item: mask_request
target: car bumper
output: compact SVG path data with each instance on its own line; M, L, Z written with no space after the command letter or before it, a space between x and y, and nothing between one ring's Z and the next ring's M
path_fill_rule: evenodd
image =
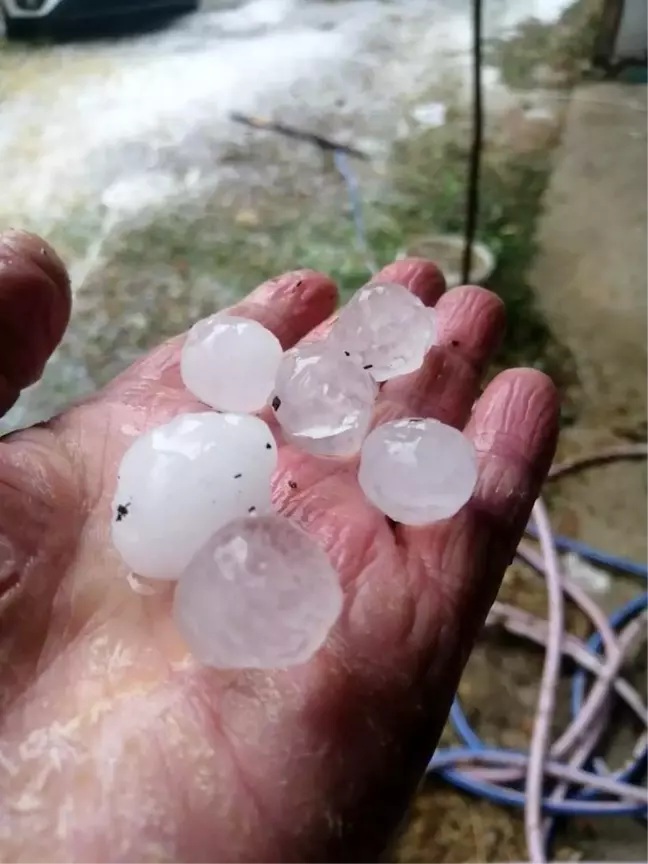
M55 4L47 1L39 10L23 10L14 3L6 2L5 7L8 14L12 19L35 24L41 23L44 27L48 23L81 22L114 18L151 13L158 13L193 10L198 5L190 0L64 0Z

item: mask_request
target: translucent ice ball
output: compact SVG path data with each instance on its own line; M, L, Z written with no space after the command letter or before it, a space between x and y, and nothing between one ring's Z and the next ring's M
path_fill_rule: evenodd
M306 662L322 645L341 611L343 596L338 577L324 552L306 533L283 517L274 515L236 520L217 531L193 559L177 585L174 602L174 619L193 655L202 663L220 668L279 668Z
M428 524L451 517L461 509L471 497L477 481L477 467L474 449L471 443L459 430L435 420L413 418L389 422L374 429L367 437L362 447L358 480L367 498L377 507L394 521L413 526Z
M276 375L283 352L279 341L270 331L254 320L220 313L198 322L188 332L181 354L181 375L186 388L204 403L218 410L239 413L251 413L261 410L266 404L275 384Z
M369 374L348 357L337 345L323 341L300 346L286 353L279 367L272 404L277 419L288 439L307 452L323 456L347 456L357 453L369 427L378 387Z
M197 551L218 528L235 518L252 513L266 513L271 511L271 478L277 463L276 445L268 425L257 417L208 412L185 414L140 436L126 452L119 467L116 491L113 502L112 537L114 545L133 572L147 578L177 579Z
M331 337L379 382L415 371L422 365L425 355L436 340L435 313L404 287L393 283L374 283L361 288L341 311L338 319L331 331Z

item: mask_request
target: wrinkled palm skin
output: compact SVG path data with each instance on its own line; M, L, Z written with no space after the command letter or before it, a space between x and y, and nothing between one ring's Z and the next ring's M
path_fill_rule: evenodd
M306 665L285 670L231 672L202 668L191 659L171 623L169 589L146 595L133 590L110 542L110 507L117 466L126 447L143 430L201 406L182 387L178 366L181 336L151 352L95 396L49 422L0 440L0 858L7 861L373 861L385 851L403 818L443 726L457 682L553 457L557 423L557 397L551 382L539 372L520 369L501 373L479 396L486 367L501 338L505 314L497 296L470 285L445 292L441 273L429 262L411 258L388 266L380 277L400 282L438 310L439 341L419 371L381 386L375 422L399 416L432 416L466 429L478 452L480 476L473 500L452 520L416 530L392 523L363 500L351 463L317 459L282 444L272 497L278 508L316 537L341 575L346 608L325 647ZM12 231L0 237L0 411L7 410L24 387L36 380L67 326L71 302L65 268L50 248L33 236ZM273 330L285 347L324 334L336 304L336 287L322 274L299 270L263 284L235 308Z

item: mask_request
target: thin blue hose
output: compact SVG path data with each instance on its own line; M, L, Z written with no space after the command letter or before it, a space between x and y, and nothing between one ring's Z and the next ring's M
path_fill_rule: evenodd
M526 796L520 792L468 777L463 772L443 767L453 754L478 753L494 749L502 752L504 748L489 748L474 731L468 721L457 697L451 707L450 718L456 732L465 744L465 748L438 751L429 764L428 771L438 773L453 785L496 803L523 808ZM599 807L596 799L602 794L597 790L582 790L572 798L561 801L544 800L543 805L545 813L554 815L645 815L646 807L640 804L620 804L612 806L608 803L605 808ZM618 626L646 607L648 595L641 595L613 614L610 620ZM644 750L629 766L613 775L617 780L629 781L642 768L647 754ZM576 702L577 711L580 707L580 702Z
M451 749L439 751L429 763L428 772L438 774L456 787L484 798L492 802L521 809L525 806L526 797L523 792L498 786L489 782L470 778L463 772L443 767L448 763L469 754L478 756L472 748L451 748ZM608 802L604 808L599 801L568 799L558 801L544 800L543 809L545 813L556 816L565 815L616 816L635 815L637 806L644 811L643 805L628 805L620 803ZM512 751L501 748L481 748L484 754L489 752L508 753L512 752L525 755L519 751Z
M525 804L525 793L468 777L464 772L445 767L452 758L452 754L477 753L495 749L501 753L503 748L488 748L470 725L458 699L454 699L450 714L451 723L466 747L462 748L438 751L428 765L428 771L437 773L454 786L499 804L522 808ZM608 801L603 808L598 800L601 794L599 790L583 789L563 801L552 801L546 798L543 804L544 812L553 815L617 815L646 816L646 806L639 804L619 804L615 806ZM585 544L578 544L578 551L574 548L569 538L560 538L563 548L572 548L591 560L644 578L648 576L646 568L621 558L610 556ZM610 618L610 625L617 628L645 609L648 603L648 594L641 594L614 612ZM587 673L579 668L572 679L572 696L571 705L573 716L579 711L585 696ZM626 768L612 775L618 780L629 781L643 770L648 753L648 746ZM586 645L593 652L600 653L602 642L600 634L595 632Z
M636 597L612 614L609 620L612 627L617 628L621 626L648 607L648 592ZM587 676L585 670L580 669L573 675L571 694L571 711L573 717L578 713L585 697ZM624 781L630 781L643 770L648 756L648 746L646 746L626 768L614 774L617 779ZM586 644L589 650L599 653L604 643L599 632L592 635ZM583 789L576 793L575 798L582 800L597 798L597 790ZM646 808L636 804L633 813L639 815L645 815ZM595 764L591 768L596 772Z
M453 701L450 713L450 719L455 731L463 742L469 749L478 750L483 750L487 746L472 728L457 697Z
M367 268L370 274L374 274L377 268L369 244L363 215L362 200L357 180L346 153L340 150L334 150L334 163L346 185L357 241L364 256Z
M643 565L622 557L605 553L583 542L559 535L554 535L555 546L562 551L571 551L591 561L612 569L621 571L648 580L648 568ZM533 527L529 525L526 529L527 533L537 539L537 533Z
M646 609L648 600L648 594L644 593L634 598L625 605L613 613L609 619L610 625L615 629L621 626L634 616ZM587 677L586 671L578 668L573 677L571 695L571 708L572 716L576 715L580 709L585 696ZM600 634L596 632L589 639L586 644L588 649L599 654L604 643Z

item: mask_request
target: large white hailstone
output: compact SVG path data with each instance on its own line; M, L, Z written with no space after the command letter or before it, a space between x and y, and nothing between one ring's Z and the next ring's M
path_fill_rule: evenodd
M332 328L331 337L379 382L415 371L421 366L428 350L436 341L436 320L434 310L427 307L414 295L403 286L393 283L374 283L361 288L341 311L337 321Z
M218 313L196 323L188 333L181 354L181 375L186 388L204 403L218 410L239 413L251 413L261 410L267 403L275 384L276 375L283 353L279 340L261 324L251 319Z
M272 404L277 419L286 437L302 449L313 454L323 456L347 456L357 453L369 427L377 392L377 386L369 374L348 357L336 344L323 341L302 345L285 354L278 371Z
M271 512L271 477L277 465L277 448L268 425L257 417L208 412L185 414L140 436L125 453L118 471L117 486L113 502L112 537L114 545L131 570L143 578L177 579L193 556L217 529L231 520L249 513Z
M437 420L413 418L389 422L374 429L367 437L362 447L358 479L360 485L369 501L396 522L411 526L424 525L449 518L459 511L471 497L477 481L477 467L474 449L471 443L460 431Z
M343 596L338 576L325 553L308 534L281 516L271 515L236 520L215 532L187 567L176 588L173 613L176 624L194 657L202 663L219 668L279 668L304 663L321 647L342 610Z

